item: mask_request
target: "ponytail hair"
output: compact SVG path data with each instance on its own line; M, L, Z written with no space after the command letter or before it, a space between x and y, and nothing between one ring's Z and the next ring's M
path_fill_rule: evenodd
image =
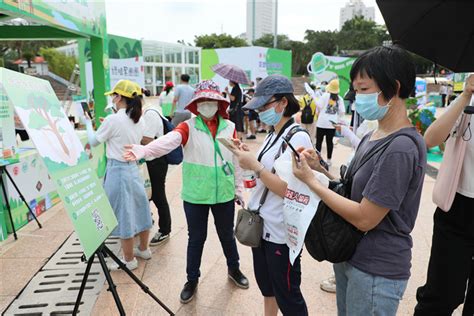
M141 117L142 113L142 103L143 97L138 95L135 92L132 98L122 97L125 99L127 107L126 110L126 114L132 119L135 124L138 123Z
M173 88L172 86L165 86L163 90L166 92L166 97L168 95Z
M330 99L334 101L338 101L339 100L339 96L340 95L336 94L331 93L330 95Z

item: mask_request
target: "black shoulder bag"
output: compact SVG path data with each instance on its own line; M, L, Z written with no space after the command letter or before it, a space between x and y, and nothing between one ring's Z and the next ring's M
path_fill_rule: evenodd
M326 260L333 263L337 263L346 261L350 259L354 253L359 242L366 233L359 230L336 213L321 200L316 213L309 226L305 239L305 244L306 248L312 257L318 261L322 261ZM356 154L348 169L344 164L340 172L341 179L337 181L330 181L329 188L340 195L349 199L351 198L351 190L353 178L359 169L373 157L378 154L382 154L388 147L394 139L400 136L407 136L417 144L413 136L409 134L403 133L393 137L389 137L366 153ZM362 142L370 138L366 137Z

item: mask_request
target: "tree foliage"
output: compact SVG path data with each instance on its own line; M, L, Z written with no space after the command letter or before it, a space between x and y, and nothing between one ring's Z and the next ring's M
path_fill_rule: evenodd
M236 37L234 37L228 34L218 34L214 33L209 35L205 35L195 36L195 45L202 48L207 49L223 48L238 47L248 46L246 40Z
M317 52L321 52L326 55L333 55L337 52L338 48L338 40L336 31L322 31L306 30L304 39L306 43L306 49L307 49L314 53Z
M390 37L385 26L378 25L373 21L367 20L360 16L358 16L348 21L346 21L341 30L337 35L337 42L340 50L364 50L381 45L383 41L390 40Z
M59 76L67 80L69 80L72 73L77 62L75 57L63 54L52 48L44 48L40 50L40 54L44 57L47 62L48 60L48 67L50 71Z

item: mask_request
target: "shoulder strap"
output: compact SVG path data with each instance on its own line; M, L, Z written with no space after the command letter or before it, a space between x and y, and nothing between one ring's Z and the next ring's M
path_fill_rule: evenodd
M304 132L308 134L309 135L308 131L300 126L298 125L293 127L292 127L289 132L285 135L284 139L285 139L289 142L294 135L298 132ZM257 211L258 213L265 201L269 191L270 190L266 187L262 195L259 203L259 207ZM275 157L275 160L279 158L282 153L285 152L286 148L287 148L287 144L283 141L279 151L277 153ZM275 174L275 170L273 167L271 171L271 172Z
M358 155L356 158L355 156L353 161L350 165L347 171L346 175L352 178L362 166L370 160L374 156L379 153L383 153L395 139L401 136L405 136L411 139L416 146L419 153L419 158L421 158L421 153L419 152L418 145L415 138L411 134L405 133L401 133L392 137L388 137L382 142L378 144L367 153L364 155Z
M164 118L161 114L157 109L151 108L149 108L145 110L145 113L149 111L153 111L157 113L161 119L162 121L163 131L163 135L164 135L171 131L168 127L166 123L170 123L169 122L165 117Z
M264 154L273 147L278 140L288 127L292 125L294 123L294 119L292 117L282 128L279 132L276 137L270 145L270 140L271 136L269 136L275 133L273 130L267 137L268 138L269 138L266 144L260 153L257 159L260 162L263 157Z

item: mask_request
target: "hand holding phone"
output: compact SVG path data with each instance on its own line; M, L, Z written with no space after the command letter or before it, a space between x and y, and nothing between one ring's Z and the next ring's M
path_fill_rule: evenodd
M234 151L238 149L234 144L232 140L227 138L219 138L218 136L217 140L225 147L229 150L233 152Z
M299 162L300 160L300 156L299 154L294 148L289 141L285 138L282 139L285 141L285 142L295 155L297 161Z
M321 166L325 169L329 171L329 166L327 162L323 159L321 153L316 149L315 148L316 153L318 156L319 157Z

